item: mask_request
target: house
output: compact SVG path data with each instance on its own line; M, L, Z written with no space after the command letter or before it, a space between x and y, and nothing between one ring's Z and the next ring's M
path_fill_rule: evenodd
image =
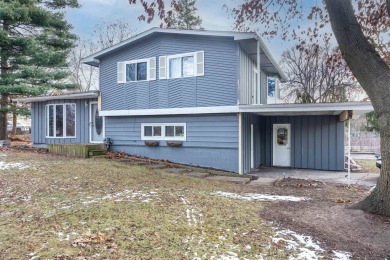
M344 122L354 112L372 110L371 103L282 104L279 100L279 83L287 80L285 75L257 33L153 28L118 44L83 59L83 63L100 68L100 91L55 96L22 98L18 102L31 102L32 112L32 142L36 147L54 143L100 143L106 138L112 139L111 149L137 155L183 163L227 170L244 174L261 165L328 170L344 170Z

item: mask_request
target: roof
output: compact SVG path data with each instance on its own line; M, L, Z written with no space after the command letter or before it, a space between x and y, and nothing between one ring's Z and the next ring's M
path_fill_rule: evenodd
M191 35L204 36L227 37L232 37L236 41L240 42L243 48L249 48L249 53L253 53L252 49L254 44L259 40L260 47L262 51L261 65L266 64L271 65L275 68L275 72L280 76L282 82L286 81L287 79L286 75L272 56L269 51L267 47L260 37L254 32L243 32L223 31L201 30L188 30L176 29L160 28L154 27L117 44L110 47L102 50L93 54L82 59L81 62L89 65L98 67L100 62L100 58L112 52L125 47L131 44L148 37L151 37L157 34L172 34Z
M83 99L98 98L99 94L99 91L87 91L89 92L84 92L70 93L54 96L40 96L32 97L18 98L12 99L12 102L28 103L45 101L54 100L69 99L67 100Z

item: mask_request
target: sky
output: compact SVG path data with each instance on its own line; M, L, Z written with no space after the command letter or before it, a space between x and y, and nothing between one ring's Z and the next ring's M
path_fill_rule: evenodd
M152 27L158 27L160 22L157 18L150 24L143 21L138 21L138 16L144 14L143 9L139 4L135 5L130 5L127 0L78 0L82 7L78 9L70 9L66 10L66 15L67 19L74 27L73 32L82 38L89 38L94 27L98 23L102 21L114 21L118 19L125 19L135 29L136 33L140 33ZM203 19L203 27L208 30L216 30L229 31L233 30L233 19L229 18L229 13L223 7L224 3L231 7L237 4L237 0L197 0L198 15ZM282 52L292 46L292 43L284 42L280 40L276 39L271 40L263 39L276 60L280 60Z

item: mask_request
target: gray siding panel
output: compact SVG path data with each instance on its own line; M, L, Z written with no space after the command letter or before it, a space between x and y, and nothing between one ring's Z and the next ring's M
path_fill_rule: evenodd
M100 59L100 88L102 95L102 110L146 109L192 107L225 106L237 104L237 82L238 78L237 69L237 44L232 38L180 35L161 35L129 46ZM157 71L157 81L131 82L123 84L117 84L117 62L156 57L158 67L158 57L168 55L199 51L205 51L205 76L163 80L158 79L158 68Z
M259 159L259 164L266 166L272 166L273 162L272 144L273 136L273 124L284 123L291 123L291 167L296 168L301 168L325 170L344 170L344 123L338 121L337 116L272 116L268 117L252 115L245 116L251 120L246 119L247 126L243 126L244 132L247 132L246 128L250 127L250 122L256 122L259 126L256 131L258 130L259 139L256 143L260 148L260 152L255 152ZM244 145L244 156L249 158L244 160L244 170L250 169L250 150L247 149L248 143L250 144L250 139L243 137Z
M31 132L32 143L36 145L41 144L52 144L75 143L89 143L89 101L98 101L96 100L54 100L52 101L42 102L38 102L32 103L31 118L32 116L32 134ZM76 103L76 138L46 138L46 104L62 104L64 103ZM88 105L86 107L86 102L88 102Z
M106 137L112 138L113 142L112 149L114 150L151 158L169 160L175 162L223 169L236 172L238 171L238 117L233 113L228 115L213 115L191 116L158 116L136 117L106 117ZM165 141L160 141L160 146L151 148L146 146L141 138L141 123L186 123L187 135L187 139L181 148L172 148L167 146Z

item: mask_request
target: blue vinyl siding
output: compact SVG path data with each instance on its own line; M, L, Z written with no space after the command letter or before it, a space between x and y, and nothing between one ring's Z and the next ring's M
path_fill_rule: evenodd
M327 170L338 170L342 171L344 168L344 123L338 121L338 116L260 116L249 114L243 114L242 136L243 144L243 163L244 173L250 172L250 124L254 124L255 163L254 166L258 167L259 165L268 166L273 166L273 124L291 124L291 167L296 168Z
M31 133L31 140L34 145L46 144L77 143L89 143L89 102L86 107L86 102L95 101L98 100L86 100L56 100L44 102L37 102L31 103L31 116L32 120ZM76 138L46 138L46 104L62 104L65 103L76 103Z
M238 172L238 117L233 113L228 115L212 115L190 116L159 116L137 117L106 117L106 137L111 137L113 141L112 150L121 151L131 154L157 159L165 159L173 162L189 164L222 169ZM160 147L147 147L141 139L141 123L186 123L186 130L187 140L183 142L183 146L179 148L174 148L166 146L166 141L160 141Z
M145 39L141 43L134 43L113 53L108 56L100 58L100 88L102 96L102 110L111 110L146 109L192 107L222 106L237 105L238 71L238 44L231 38L223 37L177 35L168 35L158 35L152 38ZM159 80L158 69L159 56L163 56L200 51L204 49L205 59L205 76L174 79L167 79ZM156 57L157 65L157 80L140 82L130 82L122 84L117 84L117 62L149 58Z

